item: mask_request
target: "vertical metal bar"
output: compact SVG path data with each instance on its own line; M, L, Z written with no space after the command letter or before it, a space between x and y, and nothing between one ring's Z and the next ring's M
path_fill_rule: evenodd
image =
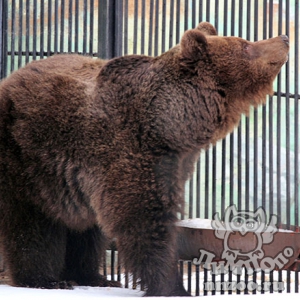
M188 289L187 289L190 294L192 289L191 287L192 287L191 283L192 271L192 265L191 261L188 261L188 275L187 273L188 277Z
M211 1L209 0L207 0L206 3L206 21L209 22L210 22L210 5Z
M18 68L20 68L22 64L22 45L23 27L23 0L19 0L19 27L18 36L19 34L18 43Z
M254 151L253 158L253 172L254 176L253 181L253 200L254 208L255 210L258 206L258 113L256 108L254 111L254 129L253 127L254 135L254 146L253 153ZM258 37L258 0L255 0L254 7L254 41L257 41Z
M108 59L114 57L115 51L115 13L116 15L115 9L116 9L114 1L110 0L98 0L98 8L99 6L98 15L98 24L99 22L98 29L98 56L102 58ZM75 52L77 52L78 46L78 19L77 8L76 6L75 27Z
M196 0L192 0L192 28L195 28L197 24L196 23Z
M277 218L278 226L281 226L282 221L281 214L281 127L282 127L281 123L281 119L282 105L280 92L281 90L282 74L280 73L278 77L277 84L277 92L278 90L277 99L277 135L276 156L276 165L277 173L276 182L277 204ZM283 15L282 17L283 13L282 1L279 1L278 15L278 35L282 35Z
M234 189L235 185L234 176L234 141L234 133L233 131L230 135L230 188L229 186L230 194L230 205L233 205L234 203ZM232 37L234 35L235 21L235 0L232 0L231 3L231 33ZM229 291L229 294L233 293L231 292L233 291Z
M238 274L237 273L236 278L237 283L240 283L241 281L241 276L242 275ZM241 290L237 288L236 290L236 294L241 294Z
M89 6L90 11L89 34L89 54L92 55L93 55L93 49L94 31L94 0L90 0L90 8Z
M240 122L240 124L237 130L237 139L238 153L237 157L238 169L237 179L238 181L238 191L237 189L238 195L238 200L237 198L238 205L238 209L241 210L242 208L242 157L242 122ZM239 19L238 24L238 36L242 38L243 26L243 1L239 0L239 4L238 19Z
M68 52L71 53L72 51L72 42L73 24L73 0L69 0L68 15ZM100 7L98 7L98 10L100 10Z
M269 281L273 283L274 281L274 273L272 270L269 275ZM271 285L270 288L270 293L273 293L274 292L273 285Z
M103 259L103 265L102 263L103 267L103 274L105 277L106 279L107 277L107 268L106 255L106 251L105 251Z
M219 0L215 0L215 17L214 15L215 19L215 23L214 25L218 33L219 18Z
M217 177L217 152L216 145L215 145L212 150L212 214L207 217L212 218L216 212L216 206L217 198L216 193L217 187L216 189Z
M48 0L48 22L47 39L47 56L50 56L51 54L51 50L52 44L51 46L52 34L52 0Z
M225 213L226 205L226 157L227 147L226 143L227 139L225 137L222 141L222 170L221 189L221 213L222 215ZM223 19L224 17L223 26L223 35L225 36L227 35L228 19L227 14L228 16L228 0L224 0L224 12Z
M84 0L83 3L83 46L82 53L85 54L87 53L87 13L88 7L87 0Z
M205 267L204 272L204 283L208 282L208 271ZM208 293L208 292L205 288L204 290L204 295L205 297Z
M217 275L213 274L211 276L211 280L215 285L216 283L216 276ZM216 295L216 289L213 289L212 291L212 295Z
M114 45L114 56L121 56L123 53L123 21L124 17L123 10L123 1L115 1L115 8L113 17L114 19L115 28L114 35L115 44Z
M261 273L261 286L263 287L265 283L265 271L262 270ZM263 288L261 288L261 294L264 294L265 292Z
M248 286L249 280L248 269L246 268L244 268L245 272L245 281L244 279L245 285L244 294L248 294L249 292Z
M4 44L4 22L5 20L4 1L0 1L0 18L1 16L0 23L0 81L3 77L4 79L4 50L3 52Z
M64 39L65 35L64 31L65 27L64 20L65 22L65 0L61 0L61 9L60 26L60 52L63 53L64 51ZM70 23L70 20L67 21Z
M253 273L252 277L253 276L252 278L254 283L258 282L257 281L257 271L254 270ZM256 294L256 289L255 289L251 292L254 294Z
M11 72L14 70L15 66L15 44L16 26L15 13L16 9L16 5L15 0L12 0L11 7L11 65L10 70Z
M143 1L142 4L142 21L141 28L142 32L141 45L141 54L144 54L145 52L145 43L146 27L146 1Z
M111 269L110 267L111 271L111 280L114 281L115 279L115 250L111 250Z
M133 34L134 32L133 47L133 53L137 54L138 37L138 5L139 1L137 0L135 0L134 3L134 27Z
M267 121L266 123L267 113L266 106L263 106L262 109L262 205L265 209L266 205L266 171L267 173L266 166L266 135ZM267 39L267 0L264 0L263 5L263 39Z
M194 196L193 193L194 181L192 176L189 181L189 212L188 216L189 218L193 218L193 200Z
M200 187L201 177L200 159L199 157L197 162L196 169L196 218L200 218L200 195L201 185Z
M235 34L235 6L236 8L235 0L232 0L231 3L231 36L234 36Z
M294 171L295 175L294 186L294 192L295 214L295 222L296 230L299 231L299 188L298 184L300 179L299 178L299 119L299 101L300 97L299 92L300 94L299 87L299 70L300 66L299 61L299 34L300 36L299 28L300 24L299 23L299 2L300 1L296 0L295 5L295 61L294 59L295 66L294 70L295 78L295 84L294 82L295 90L295 94L294 109L295 113L294 122L294 132L295 130L294 139L294 151L295 155L294 162ZM296 273L296 277L298 282L298 273ZM296 286L296 279L295 281L295 288ZM297 293L298 291L298 284L297 286Z
M166 0L163 0L162 3L162 28L161 33L162 31L161 44L161 53L164 53L166 50L166 19Z
M273 166L274 162L273 145L273 114L274 116L273 107L273 97L268 97L269 102L269 129L268 127L269 133L269 190L268 188L269 194L269 215L272 215L274 211L273 203L274 199L274 195L273 190L274 189L273 182ZM269 19L269 37L270 39L273 35L273 0L269 0L269 15L268 13Z
M262 121L263 125L262 126L262 207L266 208L266 171L267 173L266 166L266 139L267 141L266 132L267 125L266 118L267 120L266 112L267 114L266 107L267 106L263 106L262 111L263 115L262 116ZM267 39L267 0L264 0L263 5L263 39ZM265 272L261 270L261 278L262 286L265 281ZM261 289L261 294L263 294L265 290Z
M233 276L233 273L231 269L230 269L228 273L228 281L231 282L232 282L233 278L232 274ZM232 294L232 290L230 288L228 291L228 294Z
M245 210L248 211L250 210L250 167L249 169L250 161L250 124L249 117L246 117L245 120L245 174L244 172L245 178ZM246 28L247 26L246 35L246 39L250 41L250 35L251 29L250 31L251 19L251 2L247 0ZM248 294L248 287L249 277L247 268L244 268L245 272L245 283L246 287L244 291L244 294Z
M33 3L33 60L36 60L37 52L37 0L34 0Z
M75 52L78 53L79 48L78 50L79 45L78 41L79 37L79 0L75 0ZM99 21L99 32L103 32L101 31L102 27L105 31L105 22L103 26L102 22L102 18L100 18ZM107 13L106 12L105 6L103 3L103 14ZM107 1L106 0L99 0L101 4L102 3Z
M181 7L181 1L179 0L177 0L176 7L176 44L179 43L180 39L180 17L181 13L180 15Z
M205 153L205 201L204 218L208 219L209 217L209 177L210 173L209 162L209 151L208 149Z
M153 44L153 24L154 6L154 1L150 1L149 16L149 34L148 51L148 55L153 55L153 50L152 52Z
M184 28L185 32L187 30L189 26L188 27L189 13L189 0L185 0L184 5Z
M223 25L224 23L223 35L225 36L227 35L228 21L228 0L224 0L224 20Z
M199 0L199 22L202 22L203 20L203 0Z
M179 262L179 274L182 284L183 282L184 268L183 262L181 259Z
M245 205L246 203L245 208L248 212L249 211L250 207L250 167L249 169L250 163L250 124L249 117L247 117L245 121L246 122L245 127L246 132L245 139ZM247 0L247 14L246 27L247 25L246 38L248 40L250 40L250 35L251 29L250 31L251 19L251 2Z
M226 147L226 139L225 137L222 141L222 161L221 163L222 165L221 189L221 214L223 215L225 212L226 206L225 208L226 200Z
M170 0L170 15L169 32L169 48L173 47L174 42L173 40L174 24L174 0Z
M200 283L200 269L199 265L196 265L195 268L196 280L195 295L195 296L199 296L200 294L200 287L199 289Z
M118 258L117 273L117 281L120 282L121 282L121 276L122 278L121 273L121 265L119 260L119 256L118 254Z
M128 12L128 0L125 0L124 7L124 44L123 48L124 50L124 54L128 54L128 17L129 19ZM149 38L150 40L150 37Z
M44 1L41 1L40 6L40 58L43 58L44 56L44 16Z
M154 0L150 0L149 17L149 34L148 51L148 55L152 55L152 44L153 38L152 40L153 32L153 18L154 4Z
M161 1L157 0L155 2L155 24L154 41L154 56L156 56L158 55L159 37L159 10L160 2Z
M223 283L225 280L225 275L223 271L220 276L221 278L221 283ZM222 295L226 294L225 293L225 291L222 284L220 293Z
M55 0L54 3L54 52L55 54L58 53L58 40L59 36L58 27L59 23L58 18L58 0ZM62 16L61 16L62 18L64 17Z
M30 1L28 0L26 0L26 29L25 46L25 62L28 63L29 61L29 47L30 31Z
M0 79L5 78L7 75L7 30L8 10L8 5L6 1L0 1L0 15L2 19L0 21Z
M286 275L286 292L289 293L291 292L291 271L289 270L287 270Z
M285 64L286 76L286 95L285 99L286 109L286 219L287 227L289 230L291 223L290 215L291 199L291 194L290 189L291 191L290 183L291 167L290 162L291 164L290 153L291 150L290 147L290 103L289 95L290 87L289 89L290 81L290 63L289 61ZM289 31L290 21L290 1L286 0L285 18L286 22L286 33L289 37L290 33Z
M145 30L146 26L145 28L146 18L146 4L144 0L142 3L142 8L141 25L141 54L144 54L145 52L145 37L146 33Z

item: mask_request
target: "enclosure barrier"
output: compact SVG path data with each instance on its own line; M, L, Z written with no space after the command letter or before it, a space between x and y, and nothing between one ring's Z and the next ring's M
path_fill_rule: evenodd
M215 25L219 35L228 35L239 36L252 41L264 39L286 33L290 39L290 51L289 60L283 68L274 85L275 95L269 97L265 106L251 111L248 117L243 117L239 126L232 134L212 148L201 154L195 168L195 173L186 185L186 201L185 214L180 219L193 218L212 219L216 212L223 216L228 206L235 204L238 210L254 211L261 206L265 209L268 220L274 213L277 217L277 227L299 232L299 107L299 0L246 0L109 0L0 0L0 79L32 60L45 58L56 53L78 53L107 59L112 57L134 53L156 56L177 44L184 31L195 26L201 21L208 21ZM179 265L182 276L187 278L187 289L195 295L223 293L265 293L264 289L248 289L248 282L257 283L256 288L267 282L285 282L284 292L299 291L299 279L297 267L294 271L251 272L245 271L240 274L229 273L217 275L211 274L209 269L188 261L181 261ZM121 270L115 249L109 251L110 258L102 271L116 280L121 280ZM246 288L229 290L223 283L235 282ZM214 283L220 285L220 289L204 288ZM125 279L125 285L130 284L128 275ZM270 292L275 291L271 285Z

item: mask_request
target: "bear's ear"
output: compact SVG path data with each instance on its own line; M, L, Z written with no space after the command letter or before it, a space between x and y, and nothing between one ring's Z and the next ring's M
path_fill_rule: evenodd
M200 59L204 52L206 48L207 42L205 35L197 29L192 29L185 32L181 40L181 51L182 57L188 59L192 61L196 61Z
M217 35L217 31L213 25L207 22L203 22L199 23L196 29L200 30L200 31L206 35Z

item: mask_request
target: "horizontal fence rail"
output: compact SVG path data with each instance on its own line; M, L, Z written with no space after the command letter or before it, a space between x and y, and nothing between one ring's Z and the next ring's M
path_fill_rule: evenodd
M274 95L268 97L266 105L250 111L249 116L242 117L240 125L233 133L207 151L201 153L192 178L186 183L185 194L186 203L185 212L180 218L193 218L212 219L216 212L223 216L228 206L235 204L238 210L253 211L262 205L268 217L274 214L278 217L278 227L299 232L299 199L300 187L299 166L300 162L299 133L299 101L300 97L299 68L299 0L250 0L246 1L238 0L116 0L0 0L0 80L32 60L41 59L60 53L78 53L107 59L117 56L131 54L159 55L180 42L180 38L185 30L196 27L200 21L209 21L215 26L220 36L238 36L251 41L255 41L285 34L290 37L290 50L289 59L274 83ZM294 272L289 271L255 272L249 275L245 269L239 276L232 273L218 275L212 275L209 270L193 264L189 261L181 261L179 265L182 276L187 277L186 288L195 295L202 295L221 293L265 293L258 286L266 282L286 281L285 292L298 291L299 287L298 271ZM227 281L258 283L257 288L231 291L222 286L220 290L204 289L206 283L223 283ZM113 250L109 252L110 260L104 268L104 272L121 281L121 268L115 258L117 251ZM124 285L128 287L128 275Z

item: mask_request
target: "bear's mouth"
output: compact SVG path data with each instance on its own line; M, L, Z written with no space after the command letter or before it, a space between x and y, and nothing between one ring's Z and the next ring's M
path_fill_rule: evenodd
M274 60L269 62L268 64L274 66L279 66L277 65L281 66L287 62L289 58L289 57L287 54L284 60L276 60L276 61Z

